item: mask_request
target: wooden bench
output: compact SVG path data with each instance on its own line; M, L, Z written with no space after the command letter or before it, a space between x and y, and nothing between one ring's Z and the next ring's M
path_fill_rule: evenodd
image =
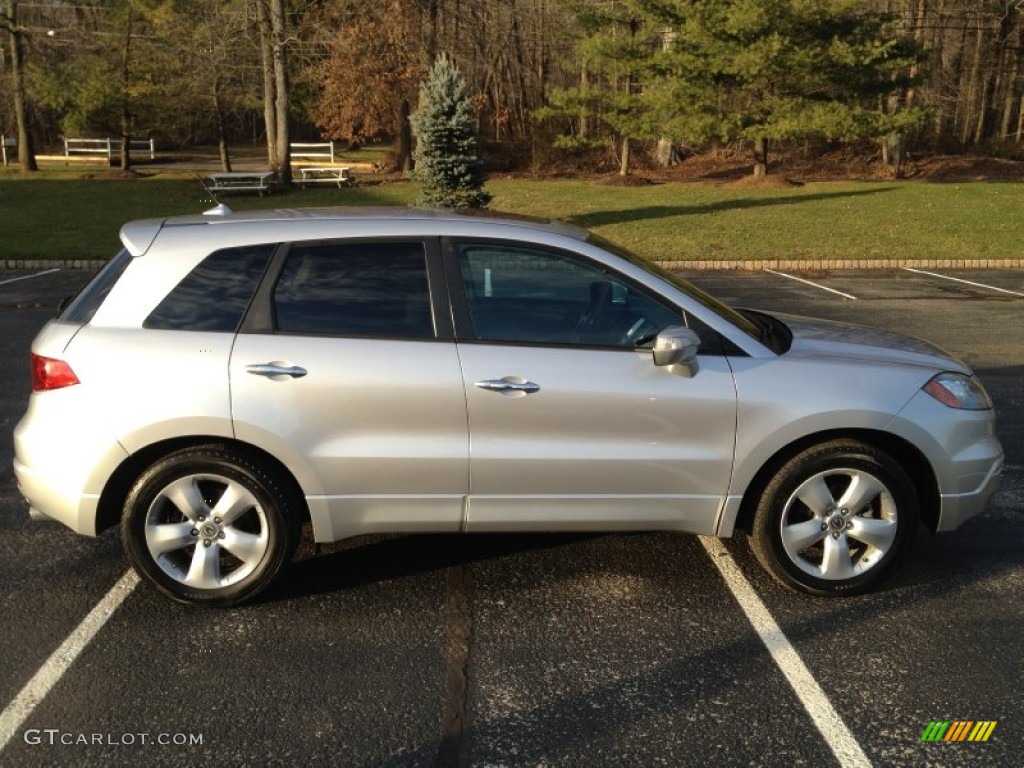
M322 159L333 164L335 160L336 153L335 148L335 142L312 143L290 143L290 154L293 159L297 158L314 159Z
M210 173L205 177L210 182L207 186L211 193L230 192L257 191L261 197L264 192L270 194L276 181L276 177L274 171Z
M348 167L320 166L322 167L300 167L298 170L301 176L298 180L300 186L304 187L308 184L317 184L326 183L335 184L338 188L351 184L354 180Z

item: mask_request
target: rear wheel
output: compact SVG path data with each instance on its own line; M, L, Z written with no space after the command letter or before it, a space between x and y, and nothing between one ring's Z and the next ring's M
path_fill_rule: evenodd
M890 455L858 440L836 440L808 448L788 461L763 491L756 510L751 541L753 551L767 571L787 586L818 595L858 594L871 590L891 575L903 561L915 535L919 517L919 503L914 486L901 466Z
M204 446L177 451L154 463L136 482L127 496L121 527L122 540L129 560L139 574L165 594L180 602L211 606L228 606L253 598L273 581L294 551L300 532L299 521L275 472L239 452L222 446Z

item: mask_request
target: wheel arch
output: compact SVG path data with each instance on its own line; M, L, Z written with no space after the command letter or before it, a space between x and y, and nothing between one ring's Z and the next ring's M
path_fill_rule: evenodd
M279 474L294 507L302 516L301 523L310 520L310 511L302 489L294 475L284 463L270 453L248 443L221 436L194 435L163 440L146 446L127 457L110 476L100 495L96 516L96 534L118 525L122 517L124 504L131 487L141 474L156 461L178 450L201 446L218 446L241 452Z
M840 439L851 439L860 441L888 454L901 465L913 483L919 499L921 520L933 532L937 530L941 509L941 502L936 475L930 463L922 452L910 442L892 433L868 429L839 429L820 432L804 436L780 449L768 459L756 473L744 491L734 529L750 534L753 528L754 517L758 502L767 485L784 464L800 452L817 444Z

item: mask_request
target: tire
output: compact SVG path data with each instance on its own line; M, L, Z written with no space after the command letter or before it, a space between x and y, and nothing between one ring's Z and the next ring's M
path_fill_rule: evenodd
M140 576L170 598L186 604L215 607L231 606L249 600L268 587L291 558L299 538L301 523L277 474L239 451L220 445L205 445L173 452L154 463L137 479L127 496L121 523L121 538L128 559Z
M887 453L857 440L835 440L807 448L786 462L762 492L755 512L751 542L753 551L764 568L779 581L792 588L816 595L854 595L869 592L891 576L905 559L915 537L919 518L919 500L913 484L904 469Z

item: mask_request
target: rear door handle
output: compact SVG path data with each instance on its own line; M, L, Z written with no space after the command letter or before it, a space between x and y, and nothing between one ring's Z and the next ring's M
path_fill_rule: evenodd
M484 380L475 382L476 387L490 391L513 394L514 393L521 393L530 394L540 391L540 386L536 383L517 377L510 377L500 379Z
M299 378L307 375L307 370L299 366L287 366L282 364L271 362L272 363L256 364L246 366L246 371L251 374L273 378L276 377L284 377Z

